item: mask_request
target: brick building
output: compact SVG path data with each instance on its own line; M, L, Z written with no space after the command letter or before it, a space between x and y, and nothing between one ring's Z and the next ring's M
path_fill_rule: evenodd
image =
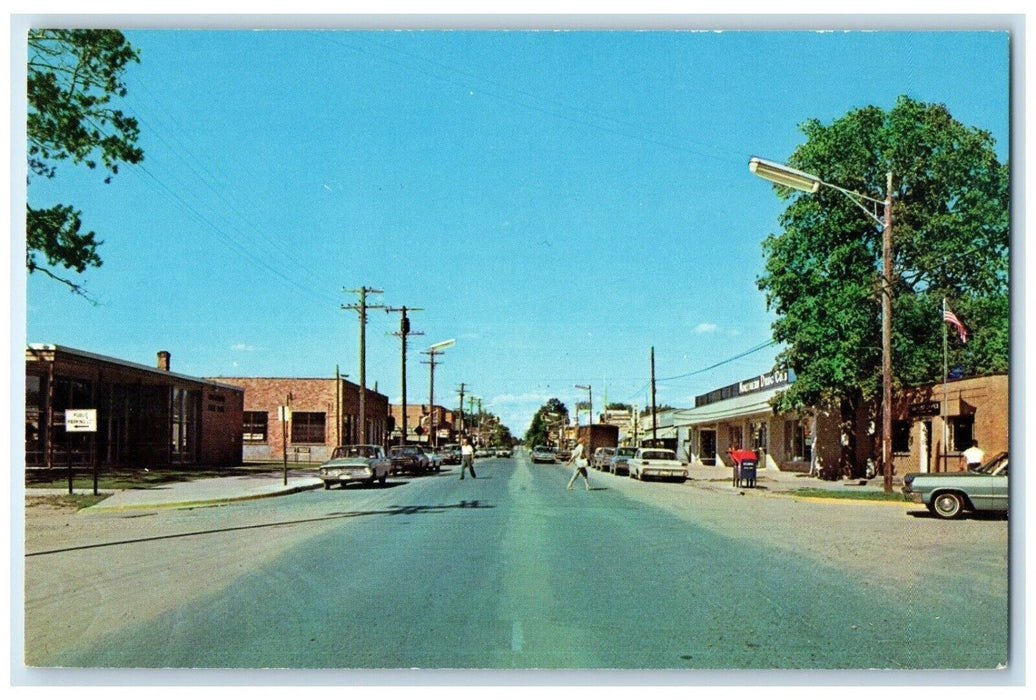
M244 389L244 409L241 423L243 438L242 455L245 460L283 460L285 441L289 458L299 461L325 461L336 445L360 443L385 444L389 413L387 397L367 388L365 403L367 430L361 435L359 424L359 386L341 378L261 378L219 377L212 380ZM286 432L279 411L280 406L290 406L290 417Z
M100 468L153 468L194 465L214 467L237 466L241 461L243 392L237 387L170 372L170 353L159 352L155 368L63 346L32 344L26 349L25 458L27 468L45 468L90 465L95 456ZM66 431L66 411L76 409L96 410L95 431L85 432Z
M896 473L943 471L958 470L961 453L975 440L990 458L997 452L1009 450L1009 379L1007 375L983 376L926 385L901 391L894 399L892 448Z
M438 445L456 441L454 430L454 411L435 404L430 412L428 404L407 404L407 442ZM402 404L390 404L389 409L393 418L394 428L393 435L397 442L402 424ZM431 435L433 420L435 430L437 434L433 440Z

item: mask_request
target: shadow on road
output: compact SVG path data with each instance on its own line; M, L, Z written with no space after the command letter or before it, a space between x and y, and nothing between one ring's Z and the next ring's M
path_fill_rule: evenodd
M965 512L955 519L945 519L935 515L926 509L907 511L907 514L918 519L927 519L935 521L952 520L1002 521L1008 519L1008 514L1001 512Z
M73 546L36 552L26 553L25 558L30 557L107 547L224 533L323 522L339 519L381 515L390 516L435 513L458 509L463 510L475 510L493 508L497 506L477 500L465 500L452 504L422 505L392 505L384 509L361 511L333 512L321 517L258 524L196 531Z

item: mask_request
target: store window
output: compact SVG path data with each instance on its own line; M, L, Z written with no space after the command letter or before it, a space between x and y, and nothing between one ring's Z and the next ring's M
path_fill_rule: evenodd
M245 442L250 442L254 443L259 442L266 443L268 436L268 413L264 411L244 411L243 416L243 438Z
M291 414L291 440L293 444L324 444L326 431L326 414L314 412L296 412Z
M806 428L797 420L785 421L784 427L785 449L785 459L788 461L809 461L810 458L809 449L806 443Z
M957 452L962 452L970 447L974 438L974 415L965 415L963 416L954 416L949 418L951 450Z
M896 453L908 453L910 450L910 433L912 424L909 421L895 420L892 423L892 451Z

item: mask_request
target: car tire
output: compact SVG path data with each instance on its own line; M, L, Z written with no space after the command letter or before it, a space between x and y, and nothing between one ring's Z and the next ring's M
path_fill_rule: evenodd
M385 486L387 481L388 474L387 473L383 473L379 479L379 482L381 486Z
M959 493L951 492L945 492L936 495L932 501L931 511L938 517L945 519L954 519L959 518L963 511L965 506L964 499Z
M329 481L324 481L324 489L326 490L330 490L331 485Z

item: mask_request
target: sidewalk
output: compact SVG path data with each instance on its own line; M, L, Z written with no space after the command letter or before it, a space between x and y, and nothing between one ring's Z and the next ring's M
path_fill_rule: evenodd
M757 470L756 488L773 492L792 492L804 488L845 493L876 493L883 492L883 478L879 476L869 480L863 479L828 481L803 473L782 471L772 468ZM733 472L732 467L704 465L700 463L693 463L689 468L690 482L695 485L734 489L732 484ZM901 479L894 478L894 491L899 491L901 487Z
M255 499L289 494L323 487L323 483L318 477L297 475L289 472L286 486L283 474L271 472L245 476L203 479L171 483L161 487L98 492L112 494L99 503L81 511L89 512L169 508L208 505L224 502ZM58 495L67 494L67 489L35 489L29 488L25 490L25 496ZM77 488L73 491L78 494L92 494L92 489Z
M323 487L323 482L319 478L289 471L286 485L282 473L272 472L243 476L204 479L172 483L155 488L100 491L111 495L99 503L82 512L109 512L125 510L142 510L210 505L219 503L279 496ZM767 493L790 492L805 488L853 493L877 493L883 490L883 479L827 481L799 473L767 469L758 470L755 488L732 486L732 468L723 466L709 466L696 463L689 468L688 486L713 490ZM67 494L67 489L29 489L24 490L27 497ZM91 488L75 488L76 494L92 494ZM898 481L895 490L899 490Z

